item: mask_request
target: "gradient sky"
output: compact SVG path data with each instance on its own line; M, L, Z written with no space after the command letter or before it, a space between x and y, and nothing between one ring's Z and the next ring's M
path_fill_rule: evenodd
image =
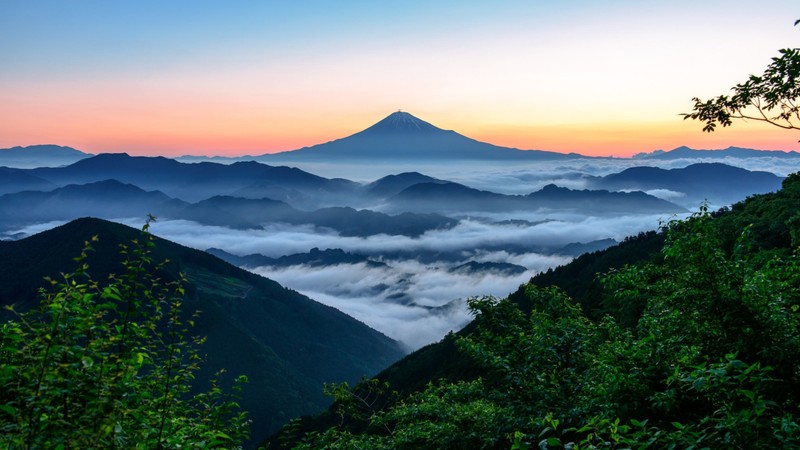
M621 155L687 145L696 148L722 148L732 145L764 149L799 149L798 134L755 124L739 124L712 134L702 133L700 123L683 121L678 113L689 112L694 95L705 98L724 93L752 73L761 73L779 48L798 47L800 7L796 0L774 0L757 6L752 0L700 1L413 1L215 1L1 0L0 5L0 147L46 143L66 145L94 153L241 155L294 149L351 135L400 108L443 128L498 145L599 155Z

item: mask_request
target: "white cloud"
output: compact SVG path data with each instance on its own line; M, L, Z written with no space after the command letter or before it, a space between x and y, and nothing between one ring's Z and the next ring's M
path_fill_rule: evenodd
M466 299L472 296L491 295L504 297L530 278L531 272L513 276L505 276L496 274L468 275L447 272L450 265L442 263L424 264L409 260L390 262L390 266L377 268L362 264L321 267L294 266L277 270L266 268L255 268L254 272L275 280L321 302L338 309L414 349L441 339L448 331L456 331L465 325L471 318L466 306Z
M323 303L333 306L413 348L441 339L448 331L460 329L469 319L465 298L484 295L506 296L536 273L569 262L569 257L542 254L532 251L518 253L509 249L520 243L533 247L539 246L556 247L574 243L610 238L618 240L641 231L657 228L660 219L669 219L659 215L646 215L598 218L570 214L551 221L530 226L498 225L478 220L465 220L454 229L431 231L417 238L398 236L342 237L332 232L306 227L274 225L261 230L239 230L201 225L188 221L165 221L152 224L151 231L157 235L199 249L217 247L238 255L257 253L275 257L287 254L306 252L312 248L341 248L349 252L370 255L387 263L389 267L370 267L364 264L317 267L295 266L278 270L260 268L255 271ZM470 275L450 273L448 269L468 260L487 262L510 262L530 269L521 275L479 274ZM423 263L413 259L421 252L442 252L458 259ZM523 219L542 219L529 212Z
M648 194L665 200L671 200L680 199L686 196L686 194L682 192L665 189L654 189L652 190L648 190L644 192Z

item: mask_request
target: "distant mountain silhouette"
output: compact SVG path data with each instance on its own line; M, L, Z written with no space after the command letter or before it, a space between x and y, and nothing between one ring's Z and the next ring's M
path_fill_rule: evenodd
M793 158L800 158L800 153L793 151L767 150L758 150L731 146L725 149L715 150L702 150L694 149L684 146L667 151L659 150L647 153L641 153L634 155L633 159L648 159L667 160L697 158L721 158L730 157L741 158L764 157Z
M345 207L331 207L308 211L299 210L283 202L270 199L248 199L226 196L217 196L192 204L168 196L160 191L145 191L139 187L114 180L105 180L100 182L68 186L45 192L29 191L0 195L0 230L53 221L65 221L87 216L115 219L141 217L143 221L149 213L165 219L187 219L203 224L245 229L260 229L265 224L283 223L294 225L312 225L333 230L344 236L367 236L380 234L418 236L429 230L452 228L459 221L436 214L405 213L392 216L382 213Z
M591 187L613 190L649 190L664 189L685 194L681 201L685 205L696 206L705 199L715 204L730 204L752 195L776 191L781 187L782 178L768 172L748 170L719 163L700 163L677 169L663 169L655 167L635 167L597 179L591 183Z
M562 255L577 257L583 254L604 250L619 243L616 240L609 238L597 240L584 243L579 242L571 243L557 250L555 253Z
M483 262L469 261L465 263L449 269L449 272L467 275L478 275L495 274L503 276L512 276L519 275L526 272L528 270L526 267L510 263L502 262Z
M314 267L324 267L345 264L364 264L370 267L389 267L384 263L372 260L362 255L353 254L340 249L331 249L321 250L315 247L308 252L288 255L277 258L272 258L259 254L253 254L242 256L238 256L213 247L205 251L236 266L251 268L268 266L275 268L282 268L303 265Z
M116 180L104 180L98 182L81 185L70 185L44 192L36 191L24 191L0 196L0 229L53 221L67 221L86 216L92 216L104 218L124 218L139 217L144 221L149 213L157 216L168 215L185 207L187 203L171 198L159 191L145 191L134 185L122 183Z
M58 185L90 183L110 178L135 185L147 190L157 190L186 201L198 201L220 194L225 195L257 186L273 186L310 193L316 196L335 195L357 189L361 185L347 180L322 178L296 168L271 166L251 161L234 163L229 165L205 162L189 164L162 157L135 157L123 154L103 154L88 158L66 167L31 169L29 173Z
M91 156L91 155L69 147L54 145L34 145L25 147L18 146L4 149L0 149L0 166L19 168L54 167L68 165Z
M255 159L262 161L320 161L339 162L349 160L365 161L378 160L419 162L429 160L558 160L584 157L575 153L567 154L537 150L522 150L498 146L474 140L454 131L441 129L406 112L397 111L364 130L344 138L321 144L296 150L262 155Z
M158 275L163 279L176 279L181 271L188 280L185 308L190 311L201 310L192 333L207 337L207 342L200 347L200 354L207 355L198 381L203 381L222 368L226 369L228 382L240 373L250 378L240 402L252 420L252 441L257 442L275 431L288 419L318 411L331 402L323 393L323 383L347 381L353 383L366 375L372 375L404 355L398 343L335 309L318 303L273 281L235 267L209 254L157 238L154 261L170 261ZM37 303L37 288L49 285L42 278L49 275L58 281L60 272L69 273L75 266L74 257L80 253L85 241L96 235L100 238L89 258L89 271L97 282L107 279L109 273L121 273L119 246L139 237L139 231L125 226L97 219L81 219L18 241L0 241L0 306L16 303L20 312ZM8 311L0 310L0 315L9 315Z
M542 209L579 211L584 214L651 213L669 213L684 212L685 208L641 192L610 192L606 190L574 190L553 185L548 185L538 191L525 196L500 194L471 188L455 183L418 183L387 199L388 209L393 211L440 212L459 212L464 213L485 211L490 212L531 211Z
M459 221L436 214L403 213L394 216L367 210L358 210L348 207L332 207L309 211L300 211L282 202L268 199L246 199L224 196L217 196L188 206L180 212L176 218L182 218L206 224L246 228L259 228L266 223L283 223L295 225L308 224L332 229L345 236L367 236L379 234L402 235L416 237L429 230L450 228L456 225Z
M537 191L526 196L529 202L537 206L552 209L570 209L583 213L590 213L600 215L612 213L675 213L686 212L684 208L675 204L644 193L639 191L629 192L611 192L604 190L575 190L550 184Z
M0 195L17 192L30 190L39 191L51 190L57 187L57 186L41 178L21 170L7 167L0 167Z
M438 210L479 211L501 211L512 210L519 207L520 197L516 196L510 196L471 188L454 182L440 183L425 182L410 186L388 200L391 205L409 210Z
M394 195L411 186L421 183L447 183L447 181L441 180L421 174L417 172L406 172L387 176L368 184L364 188L365 194L371 197L386 197Z
M233 265L244 268L253 268L270 265L276 261L276 258L273 258L257 253L241 256L230 253L218 248L213 247L205 250L206 252L227 262Z

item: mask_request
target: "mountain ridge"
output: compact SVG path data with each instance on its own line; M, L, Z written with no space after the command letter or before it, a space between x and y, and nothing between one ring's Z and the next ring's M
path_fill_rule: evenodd
M100 216L105 219L143 218L149 213L162 218L191 220L204 225L225 226L238 229L261 229L266 223L276 223L298 225L312 225L333 230L344 236L366 236L380 234L418 236L430 230L453 228L459 221L438 214L410 212L394 215L362 209L358 210L351 207L329 207L306 211L298 209L282 201L266 198L254 199L217 195L195 203L189 203L169 196L158 190L146 191L138 186L112 179L79 185L72 184L45 192L35 191L25 191L0 195L0 231L46 222L72 220L82 216Z
M68 165L93 155L67 146L63 146L52 144L39 144L41 145L18 146L8 148L0 149L0 166L20 168L50 167Z
M631 159L647 159L670 160L686 158L690 159L697 158L721 158L730 157L739 158L762 157L795 158L800 158L800 153L794 151L772 150L759 150L732 146L722 149L694 149L687 146L681 146L670 150L657 150L635 154Z
M692 164L682 168L666 169L648 166L631 167L620 172L593 179L589 184L593 188L616 190L640 190L644 191L664 189L683 194L683 204L695 206L704 200L717 204L728 204L742 200L749 195L778 191L784 178L770 172L749 170L716 162L712 163L705 162Z
M641 192L612 192L605 190L575 190L550 184L539 190L526 195L509 195L476 189L452 182L439 183L423 182L411 186L386 200L386 211L446 212L453 211L461 212L494 211L530 211L542 208L563 210L583 208L584 212L594 214L606 214L616 212L634 212L638 213L657 212L686 212L686 208Z
M295 167L274 166L252 161L239 161L229 164L205 162L185 163L161 156L154 157L132 156L125 153L106 153L87 158L65 167L27 169L25 172L58 185L89 183L111 178L149 190L157 190L186 201L197 201L221 194L228 194L260 184L295 189L317 195L326 194L333 196L343 192L347 193L360 187L357 183L337 178L329 179L306 172Z

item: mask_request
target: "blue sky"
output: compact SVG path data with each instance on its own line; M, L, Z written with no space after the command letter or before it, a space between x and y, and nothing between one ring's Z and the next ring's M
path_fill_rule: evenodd
M758 126L735 127L713 135L699 133L699 126L681 121L678 114L691 108L691 96L714 96L762 69L781 47L797 46L800 30L792 25L800 10L795 1L777 0L759 8L745 1L569 1L427 2L305 1L301 2L181 1L3 1L0 8L0 147L50 142L94 151L126 151L139 154L233 154L286 150L338 138L365 128L399 107L442 127L501 145L596 154L625 154L686 144L712 148L741 145L763 148L796 148L796 138Z

